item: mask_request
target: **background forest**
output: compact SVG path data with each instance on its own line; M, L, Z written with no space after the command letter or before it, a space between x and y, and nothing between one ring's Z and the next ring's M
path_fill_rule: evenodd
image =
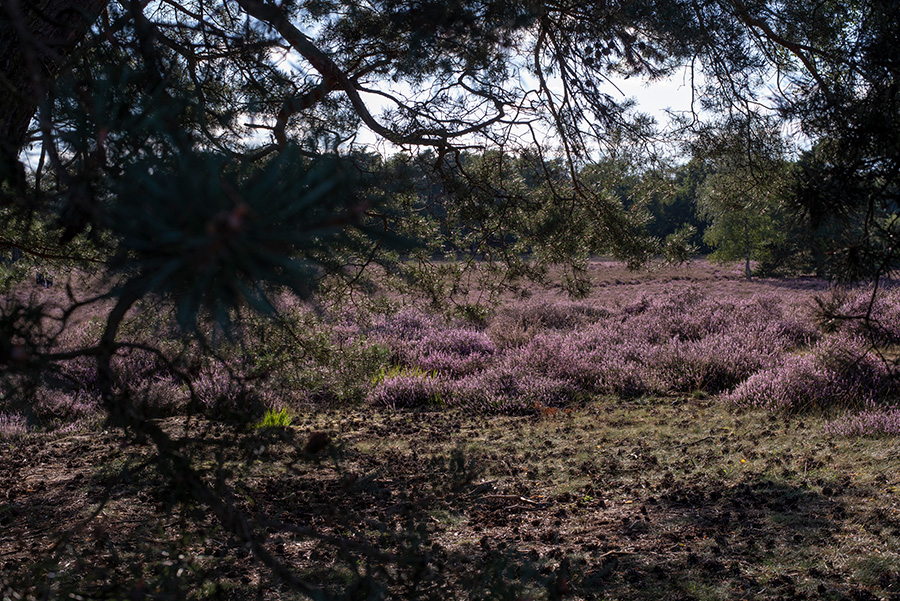
M490 0L1 0L0 5L0 493L0 595L5 599L400 598L891 598L900 595L897 369L900 299L894 286L898 233L900 11L893 1L695 0L557 2ZM656 82L679 76L692 91L691 110L652 117L617 88L626 79Z

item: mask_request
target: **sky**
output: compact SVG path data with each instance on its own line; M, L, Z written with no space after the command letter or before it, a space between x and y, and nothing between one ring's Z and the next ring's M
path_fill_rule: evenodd
M666 79L649 83L639 78L632 78L627 80L620 78L614 82L622 94L617 93L613 96L619 98L632 97L638 100L638 109L655 117L659 123L665 123L668 119L665 111L686 112L691 111L692 93L690 78L686 70Z
M610 93L615 99L621 100L632 97L638 99L638 110L655 117L660 124L665 124L668 119L666 111L685 112L690 110L692 97L690 81L686 72L675 74L667 79L649 83L639 78L626 79L622 78L615 79L604 91ZM365 127L355 142L375 145L384 151L391 152L391 145L386 145L373 133ZM20 158L33 169L37 166L40 150L37 144L31 149L26 149ZM374 116L378 117L384 105L378 102L377 97L367 96L367 102L372 101L370 108ZM264 143L265 134L261 134L259 142Z
M622 77L615 78L601 91L609 94L618 101L634 98L637 102L637 110L654 117L661 126L665 126L670 118L667 112L684 113L691 111L692 101L692 92L689 71L685 69L665 79L650 82L638 77L626 79ZM382 153L390 154L398 149L392 145L386 143L364 126L355 140L356 144L374 145ZM382 110L389 105L381 97L370 94L362 94L374 118L379 119ZM538 85L534 82L523 82L523 86L534 88ZM551 90L555 87L554 82L550 81Z

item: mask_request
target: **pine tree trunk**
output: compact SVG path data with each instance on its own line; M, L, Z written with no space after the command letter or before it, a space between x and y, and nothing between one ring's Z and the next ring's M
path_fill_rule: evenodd
M744 221L744 238L745 260L745 274L747 281L751 280L750 253L750 241L748 221L746 218Z
M84 37L109 0L3 0L0 4L0 158L8 170L25 144L28 126L37 109L40 95L52 81L74 48Z

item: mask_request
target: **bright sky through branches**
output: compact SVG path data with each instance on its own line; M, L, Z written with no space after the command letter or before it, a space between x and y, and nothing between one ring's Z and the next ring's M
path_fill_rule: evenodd
M699 98L694 96L689 70L686 68L667 78L651 82L638 77L627 78L619 77L612 79L602 91L611 95L618 102L632 99L636 101L635 111L646 114L654 118L663 130L671 125L670 112L679 115L689 114L693 110L700 112ZM353 142L358 145L373 146L389 155L398 149L377 136L363 124L359 133ZM383 110L390 108L393 104L381 96L363 93L363 97L366 101L373 115L380 116ZM559 87L551 80L550 87L558 92ZM703 81L698 78L697 85ZM409 93L409 89L405 88L405 93ZM396 93L397 89L390 92Z

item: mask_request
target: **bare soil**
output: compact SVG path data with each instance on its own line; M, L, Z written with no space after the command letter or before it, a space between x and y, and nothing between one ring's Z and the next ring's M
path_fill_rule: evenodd
M571 410L548 410L532 416L486 418L439 412L391 412L356 408L309 411L288 428L259 429L180 418L161 422L210 483L228 483L236 507L254 519L253 537L303 581L349 598L636 599L900 599L900 440L831 439L821 434L819 418L786 419L761 413L738 413L706 398L605 399ZM115 431L32 437L0 443L0 588L1 598L206 599L301 599L211 516L208 508L189 500L179 482L159 475L152 446L137 444ZM310 435L328 433L328 444L313 454Z

